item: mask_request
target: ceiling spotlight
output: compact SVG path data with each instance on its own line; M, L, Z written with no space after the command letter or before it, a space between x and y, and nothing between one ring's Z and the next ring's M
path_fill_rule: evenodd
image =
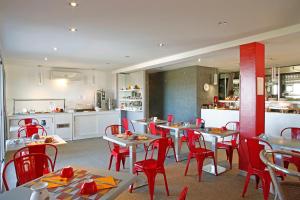
M53 50L56 51L59 49L57 47L53 47Z
M163 47L166 46L166 43L162 42L160 44L159 42L159 47Z
M201 58L198 58L198 62L201 62Z
M105 64L109 65L111 63L108 62Z
M69 5L73 7L77 7L79 4L74 1L70 2L69 1Z
M48 58L46 57L43 59L46 61L48 61Z
M127 55L127 56L124 57L129 58L131 57Z
M227 25L229 23L226 21L220 21L219 20L218 25Z
M78 29L73 27L68 29L70 30L68 31L74 32L78 31Z

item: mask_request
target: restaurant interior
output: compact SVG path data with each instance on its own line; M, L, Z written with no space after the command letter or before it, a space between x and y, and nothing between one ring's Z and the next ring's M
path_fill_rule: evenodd
M300 26L300 0L254 0L250 1L230 0L147 1L135 0L128 1L80 0L28 0L24 3L14 0L0 0L0 200L47 200L51 199L68 200L72 199L107 200L147 199L206 200L270 199L281 200L300 200Z

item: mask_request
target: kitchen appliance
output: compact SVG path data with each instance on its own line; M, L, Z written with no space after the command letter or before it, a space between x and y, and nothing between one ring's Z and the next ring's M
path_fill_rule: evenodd
M97 90L95 96L95 107L97 107L103 110L107 109L106 108L106 94L104 90L102 88L101 90Z

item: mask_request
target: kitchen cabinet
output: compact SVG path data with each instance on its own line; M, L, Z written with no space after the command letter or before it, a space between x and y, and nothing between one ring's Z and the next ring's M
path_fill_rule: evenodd
M103 137L101 136L105 135L105 130L107 126L115 124L121 124L120 113L121 112L105 112L98 115L97 116L97 122L99 126L98 127L98 136Z
M54 117L54 132L57 136L58 135L65 140L71 140L73 139L72 135L73 137L73 115L70 113L56 113Z
M90 114L76 115L74 115L74 133L73 138L76 139L82 139L96 137L98 136L98 129L97 116L96 114L92 114L88 113Z

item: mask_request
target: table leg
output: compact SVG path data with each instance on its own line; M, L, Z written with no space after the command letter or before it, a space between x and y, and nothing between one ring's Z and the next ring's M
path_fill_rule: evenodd
M130 167L130 173L133 174L134 174L134 165L136 161L136 145L133 145L129 146L129 151Z
M218 174L224 173L226 170L227 169L223 167L218 165L218 157L217 152L218 154L217 147L218 137L216 137L212 136L211 139L211 150L214 152L215 160L217 167ZM206 165L203 167L203 171L205 171L212 174L217 175L215 171L214 163L212 160L211 163Z
M177 159L177 161L181 161L180 154L180 149L179 145L180 135L179 129L177 129L174 131L175 141L175 151Z

